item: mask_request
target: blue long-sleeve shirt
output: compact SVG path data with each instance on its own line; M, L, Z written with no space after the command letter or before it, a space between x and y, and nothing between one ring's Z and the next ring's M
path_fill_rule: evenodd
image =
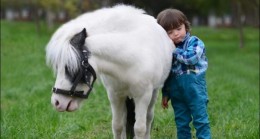
M190 33L187 33L183 41L178 44L176 44L176 48L174 52L173 53L173 58L176 60L173 60L172 68L171 72L176 75L180 75L187 72L188 70L197 73L195 74L199 74L206 71L208 66L208 61L206 55L205 46L203 42L198 37L194 36L190 36Z

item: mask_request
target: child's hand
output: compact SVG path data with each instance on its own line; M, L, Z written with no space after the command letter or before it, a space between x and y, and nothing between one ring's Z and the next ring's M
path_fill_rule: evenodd
M168 102L169 98L165 96L162 98L162 104L161 104L163 109L167 109L168 107Z

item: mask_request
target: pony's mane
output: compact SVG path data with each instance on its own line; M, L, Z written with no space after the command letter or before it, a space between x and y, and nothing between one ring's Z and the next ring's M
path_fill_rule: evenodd
M47 65L51 66L52 67L54 72L57 73L57 67L63 67L67 66L69 72L73 73L77 71L80 64L79 58L80 58L79 54L77 52L76 48L74 47L70 44L70 39L73 37L70 37L62 33L67 33L63 28L65 27L61 27L61 29L56 32L53 36L49 43L47 44L46 51L46 57Z
M98 32L99 33L103 33L107 31L105 30L98 31L99 28L95 27L97 26L101 26L106 29L110 30L105 27L103 27L103 22L105 17L107 18L111 17L118 18L113 14L118 13L116 14L126 13L130 15L135 14L141 14L145 13L145 11L141 9L136 8L132 6L124 5L120 5L120 4L110 8L104 8L91 12L82 15L62 25L53 35L46 48L46 59L47 65L48 65L53 68L54 72L57 73L57 67L63 67L67 66L69 72L73 73L77 71L80 65L80 61L79 59L80 57L76 49L70 44L70 40L76 33L80 32L83 28L87 28L87 30L88 34L93 35L94 35ZM99 24L102 23L102 25ZM119 28L121 27L116 27Z

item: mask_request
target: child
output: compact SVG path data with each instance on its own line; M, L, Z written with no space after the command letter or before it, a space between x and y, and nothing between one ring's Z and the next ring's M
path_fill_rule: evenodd
M158 14L157 19L158 23L165 29L168 35L173 42L175 44L176 48L173 53L173 57L172 68L169 76L165 82L164 86L162 90L163 95L162 100L162 105L163 109L168 108L168 100L171 100L171 103L174 110L176 126L177 126L177 135L178 139L191 139L191 129L189 124L193 119L193 124L196 130L196 137L199 139L210 139L211 137L208 114L207 113L207 104L208 100L206 84L205 75L208 65L207 59L205 53L205 45L198 37L194 36L190 36L190 24L185 15L180 11L176 9L166 9Z

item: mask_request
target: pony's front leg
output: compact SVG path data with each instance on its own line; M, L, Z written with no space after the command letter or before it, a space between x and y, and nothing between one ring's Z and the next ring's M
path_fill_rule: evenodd
M152 96L152 91L150 92L146 92L139 98L135 98L135 104L136 120L134 127L135 135L135 139L149 139L150 136L146 136L147 128L147 112Z
M112 113L112 127L114 138L115 139L126 139L125 122L126 113L125 102L125 98L119 98L110 94L109 97L111 105Z

